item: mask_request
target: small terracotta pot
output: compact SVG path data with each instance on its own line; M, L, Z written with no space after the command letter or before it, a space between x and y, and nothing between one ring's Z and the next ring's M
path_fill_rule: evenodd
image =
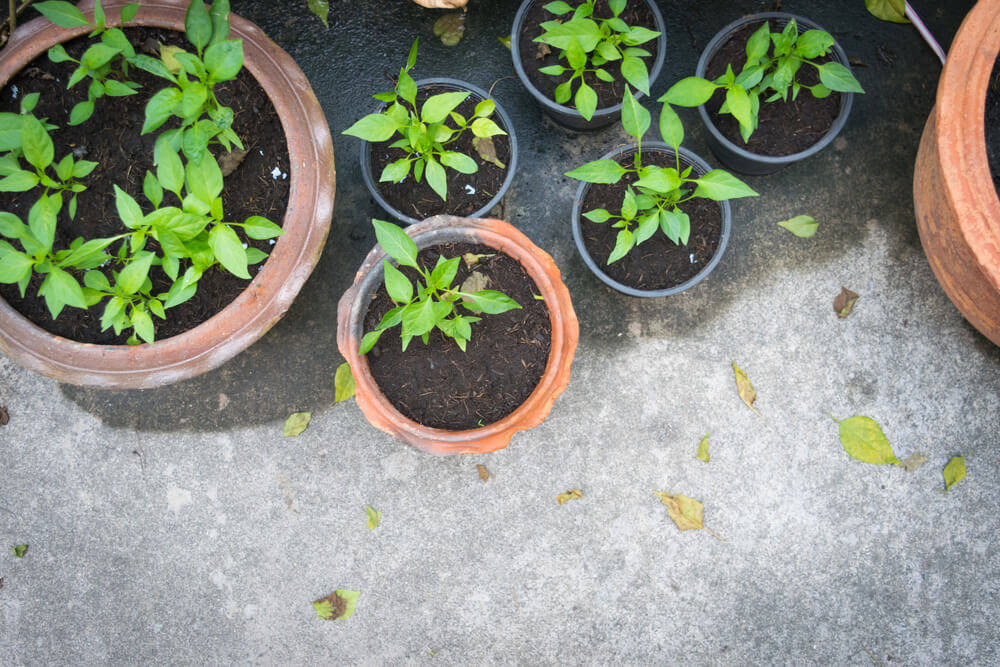
M484 244L517 259L535 283L548 307L552 324L551 345L547 367L538 385L525 402L505 418L482 428L454 431L426 427L402 415L386 398L372 377L366 357L358 354L365 314L372 297L383 284L382 262L387 254L378 245L371 251L357 272L354 283L343 295L338 306L338 349L350 365L356 384L356 401L371 424L405 443L432 454L442 455L490 452L505 447L516 432L536 427L547 417L556 398L565 390L570 378L571 363L578 343L579 327L568 291L552 258L511 225L500 220L467 218L440 215L406 228L406 233L422 248L442 243L461 242Z
M992 178L986 151L985 126L985 101L991 75L1000 46L1000 0L980 0L965 19L953 41L939 83L935 107L925 126L916 162L914 180L914 205L920 238L933 271L947 295L967 320L994 343L1000 345L1000 204Z
M326 119L305 76L292 59L254 24L231 13L231 37L244 39L245 65L271 99L284 127L290 162L290 196L283 224L283 231L266 262L241 295L212 318L185 333L150 344L126 346L84 344L50 334L27 320L0 298L0 348L17 363L62 382L108 388L148 388L176 382L218 367L257 340L283 316L316 264L323 249L332 216L335 181L332 141ZM61 29L42 17L20 26L0 54L0 86L52 46L89 32L88 28ZM133 24L183 31L187 0L152 0L142 3ZM116 24L126 0L107 0L102 3L110 24ZM92 19L92 6L83 12Z

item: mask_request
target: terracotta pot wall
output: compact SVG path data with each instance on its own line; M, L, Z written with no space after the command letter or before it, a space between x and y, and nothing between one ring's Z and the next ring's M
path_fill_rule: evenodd
M181 335L140 346L105 346L79 343L47 333L27 320L0 298L0 349L19 364L62 382L110 388L146 388L167 384L197 375L220 365L256 341L283 316L321 256L332 216L335 181L332 141L326 119L305 77L292 59L251 22L231 14L231 37L244 39L245 65L269 96L280 117L286 136L290 161L290 195L283 226L285 233L280 237L263 267L237 299L209 320ZM33 59L43 54L53 45L90 32L87 28L66 29L55 26L42 17L20 26L0 55L0 87ZM183 31L187 0L152 0L143 2L133 23ZM116 23L125 0L108 0L102 4L111 23ZM92 18L92 6L83 12Z
M989 81L1000 46L1000 0L981 0L964 21L953 42L939 85L936 104L925 127L915 168L914 187L915 211L921 240L932 269L945 292L968 321L994 343L1000 345L1000 203L992 179L985 147L985 101Z

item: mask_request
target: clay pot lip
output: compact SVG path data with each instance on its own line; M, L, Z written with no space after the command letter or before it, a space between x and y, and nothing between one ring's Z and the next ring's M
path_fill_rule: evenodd
M703 281L717 266L726 250L731 232L732 213L729 201L715 202L720 206L722 217L722 227L719 244L711 259L698 274L677 286L655 290L645 290L626 285L610 277L588 252L582 237L581 220L583 202L591 184L587 182L581 182L574 197L572 217L572 230L577 249L588 268L603 282L610 287L629 296L644 298L657 298L669 296L688 290ZM711 166L702 158L688 149L680 147L678 153L682 159L692 165L703 174L711 170ZM638 146L634 143L611 150L599 159L617 159L630 152L634 151ZM642 144L642 149L674 154L674 148L663 142L649 141Z
M294 61L254 24L236 14L230 14L231 36L243 38L246 57L245 65L268 95L282 122L290 159L290 193L283 226L285 233L275 245L268 260L236 300L207 321L177 336L138 346L87 344L52 335L20 315L0 298L0 348L18 363L62 382L108 388L148 388L182 380L217 367L253 343L281 318L317 263L330 227L335 181L331 135L323 113L305 77ZM20 26L0 56L0 80L5 82L51 46L90 32L87 27L69 29L57 27L42 16ZM185 0L153 0L142 3L132 24L184 31ZM117 25L124 0L107 0L103 4L110 25ZM93 3L82 9L92 20Z
M971 208L972 215L957 215L957 224L977 261L996 289L1000 290L1000 207L1000 199L993 181L986 150L985 121L985 105L990 79L1000 48L1000 31L996 30L1000 17L1000 0L981 0L967 15L953 40L939 83L933 115L937 116L934 138L941 167L941 178L948 198L954 210Z
M424 426L401 414L384 396L371 375L366 358L357 354L369 298L382 283L380 267L387 254L376 244L361 265L351 286L342 296L338 305L338 348L351 367L357 389L357 403L372 425L417 448L432 454L484 453L505 447L516 432L536 427L547 417L557 396L563 392L569 382L571 363L578 343L579 327L569 293L551 256L533 244L523 233L504 221L439 215L404 229L420 248L451 240L473 241L495 248L519 260L546 301L552 324L551 348L545 371L539 383L526 401L507 417L481 428L459 431L452 431Z
M560 124L572 129L585 131L601 129L611 124L621 116L622 103L596 110L590 121L585 120L578 110L573 107L560 104L544 95L529 79L522 63L519 48L520 34L528 11L532 5L543 0L523 0L515 16L510 36L510 51L515 71L522 84L548 115ZM666 25L661 12L655 0L643 0L652 11L657 30L660 34L657 39L658 53L649 74L650 88L655 83L663 67L666 51ZM646 95L637 89L634 93L637 100L641 100Z
M786 166L817 154L832 142L845 126L853 105L854 93L840 93L841 99L840 110L828 132L816 143L802 151L785 156L769 156L753 153L732 142L714 125L704 104L698 106L698 113L704 125L723 150L735 154L737 159L757 164L769 174ZM704 78L709 63L721 46L731 38L732 34L747 24L775 19L787 22L794 19L799 25L833 34L812 20L798 15L784 12L763 12L742 17L728 24L716 33L703 50L696 68L696 76ZM851 66L847 54L836 39L831 51L835 59L850 70Z
M516 131L509 115L499 101L484 90L468 82L448 77L433 77L421 79L415 82L418 89L423 86L440 84L470 91L483 99L492 99L495 104L495 112L500 118L509 136L511 155L502 186L490 201L468 217L474 218L486 214L505 196L511 185L516 171L518 150ZM367 188L380 207L397 220L408 225L414 225L420 222L419 219L406 215L387 202L379 189L371 169L371 143L361 139L360 157L363 179ZM383 103L377 109L376 113L386 107Z

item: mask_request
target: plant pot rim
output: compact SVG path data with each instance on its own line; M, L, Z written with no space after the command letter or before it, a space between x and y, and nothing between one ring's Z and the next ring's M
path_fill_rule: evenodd
M579 253L588 268L603 282L610 287L629 296L645 298L657 298L669 296L688 290L704 280L718 264L727 247L731 229L731 207L728 201L715 202L721 208L722 226L718 247L709 262L694 276L677 286L654 290L645 290L626 285L608 276L587 250L583 239L581 225L582 206L587 192L592 184L587 182L581 182L574 197L572 217L574 239ZM698 155L682 146L677 150L681 158L706 174L712 167ZM660 141L649 141L642 144L642 149L674 154L674 147ZM618 159L623 155L638 148L636 143L616 148L603 155L600 159Z
M711 135L725 149L745 160L749 160L768 166L774 170L805 159L821 151L832 142L845 126L853 105L854 93L842 93L840 110L831 127L820 140L805 150L785 156L770 156L754 153L729 140L713 123L705 104L699 105L697 109L703 123ZM811 29L820 29L832 35L829 31L810 19L798 15L785 12L762 12L739 18L720 29L703 50L696 68L696 76L704 78L710 61L722 45L727 42L735 31L749 23L774 19L781 19L787 21L793 19L800 25L804 25ZM851 69L847 54L836 40L831 50L835 59L847 68Z
M429 77L415 82L418 89L423 86L438 84L449 85L465 89L484 99L492 99L495 104L495 112L500 118L508 134L511 154L502 186L490 201L468 217L478 217L487 213L500 202L512 184L517 165L518 144L514 125L506 111L496 98L491 96L483 89L465 81L446 77ZM380 207L397 220L408 225L420 223L420 219L406 215L387 202L379 189L371 169L371 143L361 139L360 156L363 178L366 186ZM378 112L386 107L383 102L378 108Z
M568 385L572 361L578 341L579 327L569 293L552 258L512 225L501 220L465 218L440 214L404 229L421 248L439 243L457 240L486 244L518 260L531 278L546 301L552 326L550 353L543 376L526 401L507 417L481 428L455 431L427 427L403 415L388 401L372 377L366 357L358 354L364 319L370 298L382 284L380 266L387 255L378 244L370 252L360 267L351 286L342 296L338 305L337 341L339 350L350 366L355 380L357 404L371 424L405 443L432 454L486 453L505 447L516 432L536 427L547 417L555 400Z
M956 222L980 268L996 290L1000 291L1000 200L993 180L986 149L985 106L990 80L1000 48L1000 0L981 0L967 15L954 38L938 86L935 108L931 112L936 125L933 137L941 167L940 176L945 193L954 208L956 202L967 202L976 214L959 216Z
M48 333L19 314L0 298L0 349L19 364L61 382L105 388L149 388L177 382L218 367L257 340L282 317L318 261L329 230L335 187L332 141L326 119L301 69L252 22L230 13L231 37L243 38L246 67L266 92L282 121L290 162L290 194L283 224L284 234L279 238L264 265L239 296L213 317L184 333L149 344L133 346L80 343ZM0 55L0 85L5 85L11 77L54 45L88 33L89 27L60 28L41 16L19 26ZM156 27L184 32L185 0L150 0L142 3L134 20L128 25ZM120 9L126 0L106 0L103 4L110 25L118 25ZM80 8L92 20L93 6Z
M519 40L525 18L530 7L541 0L524 0L516 13L510 37L510 50L515 71L522 83L536 101L550 114L560 114L577 118L583 123L591 123L602 127L614 121L621 113L622 103L607 107L596 109L591 121L586 121L576 108L557 103L543 94L529 79L522 63L519 50ZM643 0L649 7L653 13L656 29L660 34L657 39L658 51L652 67L649 71L649 80L651 85L658 78L665 60L666 46L666 26L661 11L654 0ZM634 90L634 97L640 101L645 95L642 91Z

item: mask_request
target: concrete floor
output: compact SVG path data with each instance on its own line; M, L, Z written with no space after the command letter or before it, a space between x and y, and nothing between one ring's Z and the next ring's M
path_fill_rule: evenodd
M730 247L712 277L688 293L665 300L639 301L613 293L588 272L573 246L568 216L576 183L559 174L625 141L620 128L578 137L548 122L517 80L498 36L507 35L518 2L472 0L465 40L448 49L432 37L434 14L399 0L335 1L327 31L296 1L276 11L268 0L233 0L234 10L257 22L302 65L324 106L335 138L338 178L334 224L320 265L283 321L254 346L215 372L166 389L118 393L63 386L0 359L0 400L11 416L0 437L0 664L193 663L677 663L996 664L1000 659L1000 455L1000 351L964 322L933 279L914 226L910 181L919 136L933 101L939 64L911 27L880 23L867 14L861 1L785 0L783 9L808 16L832 30L853 59L864 88L842 137L820 155L774 176L747 179L763 196L736 202ZM573 295L582 331L571 384L545 423L493 455L439 459L417 453L370 427L353 402L334 405L336 301L374 241L369 219L381 215L363 187L357 161L358 142L339 133L368 109L416 35L422 43L416 74L454 76L489 88L513 116L521 144L520 166L502 214L554 256ZM667 21L668 57L653 96L692 71L701 48L720 26L743 13L771 8L764 0L659 0ZM828 413L875 417L901 458L919 450L931 460L916 472L855 462L844 453ZM706 524L725 542L702 531L678 532L652 490L688 494L704 502ZM946 46L973 2L913 2ZM362 590L356 614L347 621L319 622L309 602L337 588ZM737 397L730 362L745 369L759 393L757 417ZM814 239L798 239L773 223L805 212L822 223ZM966 454L968 477L945 495L940 471L955 454ZM312 424L298 439L282 438L282 420L297 410L314 410ZM861 294L852 316L838 321L830 304L843 285ZM710 159L695 112L689 112L687 146ZM698 440L711 430L711 464L694 459ZM384 513L378 530L365 528L366 503ZM580 488L584 498L559 507L556 494ZM485 484L476 477L479 462L495 476ZM31 545L23 559L9 551L20 542Z

